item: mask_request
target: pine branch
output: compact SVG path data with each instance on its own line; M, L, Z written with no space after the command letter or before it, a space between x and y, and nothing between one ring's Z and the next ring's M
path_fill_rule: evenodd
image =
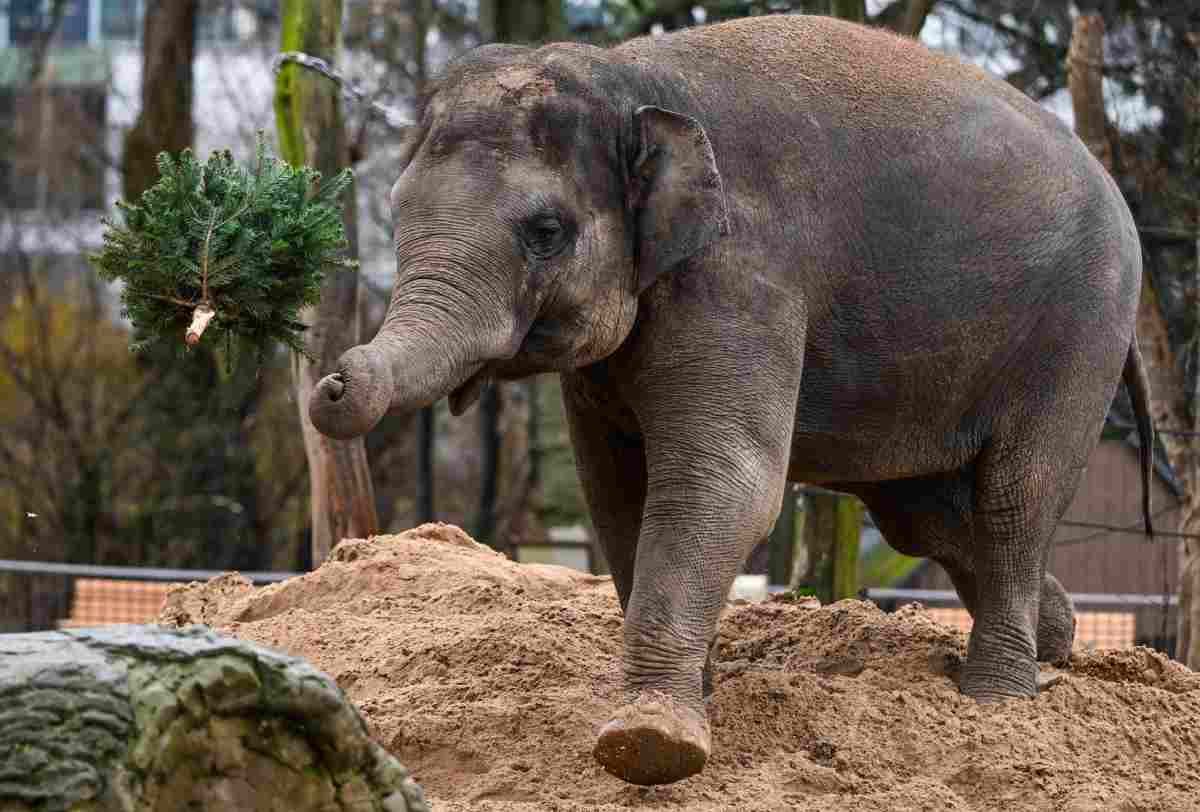
M165 341L175 344L182 333L185 346L194 346L204 337L254 349L261 355L277 341L303 354L301 309L316 302L327 270L358 266L343 254L348 244L342 218L340 197L354 179L349 169L325 180L309 167L294 168L270 155L260 133L253 168L239 166L228 151L216 152L202 165L187 149L175 157L166 153L158 155L159 179L135 204L117 203L124 223L106 222L103 249L90 258L104 280L125 282L122 304L135 329L135 350Z

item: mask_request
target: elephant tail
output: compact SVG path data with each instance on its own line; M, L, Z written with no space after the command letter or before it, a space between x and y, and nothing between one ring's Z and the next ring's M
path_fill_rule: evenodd
M1135 415L1140 445L1140 456L1143 485L1142 508L1146 536L1154 536L1151 515L1151 486L1154 460L1155 432L1150 412L1150 391L1148 379L1135 335L1130 343L1123 372L1123 379L1128 390Z

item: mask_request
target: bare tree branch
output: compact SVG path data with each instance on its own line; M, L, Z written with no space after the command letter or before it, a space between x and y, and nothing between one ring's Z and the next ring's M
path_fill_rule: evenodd
M66 8L67 0L53 0L50 10L49 24L38 35L34 40L30 49L30 67L29 80L30 84L38 84L42 79L46 71L49 46L61 26Z

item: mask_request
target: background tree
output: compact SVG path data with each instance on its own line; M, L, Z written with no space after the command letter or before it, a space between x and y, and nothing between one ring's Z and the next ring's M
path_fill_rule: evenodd
M563 0L479 0L479 28L482 39L488 41L527 44L561 40L567 37L566 15Z
M193 68L199 0L175 0L175 2L152 2L147 5L142 28L142 76L148 79L142 83L141 106L136 122L126 135L121 163L124 198L133 202L159 177L155 162L159 151L178 152L193 145L194 135L193 112Z
M190 84L189 42L202 18L163 2L169 13L148 17L143 34L146 86L160 79L175 90L158 94L147 86L134 137L112 139L117 154L107 152L105 65L82 51L57 48L53 32L63 28L63 13L78 6L57 3L38 20L29 81L0 88L0 392L0 556L89 563L258 569L296 567L294 541L304 526L296 511L304 467L287 425L278 419L282 405L294 412L294 401L278 396L285 369L278 354L269 354L260 373L231 376L220 359L205 347L180 359L137 358L128 352L129 332L113 307L113 297L83 260L90 221L105 202L103 170L110 166L128 187L120 194L136 195L154 177L121 167L150 166L158 150L187 144L165 138L192 137L192 95L177 89ZM34 585L40 595L60 588L63 580L47 579ZM161 68L164 49L171 53L172 69ZM173 122L167 129L146 122Z
M166 132L141 122L127 140L120 137L121 123L66 90L57 31L69 29L80 5L57 0L42 5L17 87L0 85L0 383L15 395L0 401L0 451L13 465L0 464L0 549L29 557L107 562L293 567L308 561L309 490L299 421L305 397L297 397L285 353L270 353L261 376L238 377L215 355L191 354L186 369L133 359L117 351L128 336L107 291L83 284L83 264L35 247L41 233L66 234L104 166L116 167L123 179L161 147L134 143ZM1196 45L1200 8L1126 0L883 0L863 8L866 24L891 28L983 65L1070 120L1071 27L1078 12L1099 14L1104 23L1100 88L1111 168L1138 219L1152 300L1143 297L1140 329L1145 350L1160 353L1155 384L1160 426L1195 428L1200 314L1197 280L1196 123ZM452 421L441 403L419 418L389 414L365 444L381 529L399 529L432 517L469 526L504 548L514 539L543 538L541 527L587 521L562 423L557 380L548 376L526 383L500 385L470 418ZM606 0L602 3L415 0L368 0L344 4L346 50L334 53L342 67L377 100L406 109L449 58L489 38L530 42L577 37L608 45L630 36L778 10L831 13L833 0ZM245 156L254 130L273 126L269 106L225 71L240 59L265 75L290 3L188 0L182 3L148 2L143 40L156 61L127 95L147 107L184 99L187 34L156 45L158 34L196 5L192 91L192 115L165 115L165 127L195 123L187 140L230 147ZM357 166L361 311L367 328L381 317L393 275L387 191L394 179L399 137L352 104L341 108L344 155L335 164ZM231 6L261 22L256 35L206 49L217 11ZM226 97L234 126L221 129L211 114L214 96ZM307 150L325 144L312 131L297 140ZM122 105L122 93L107 98L110 111ZM775 556L772 569L787 573L787 562ZM160 114L143 108L139 122ZM36 219L22 206L39 205Z
M318 379L335 370L336 359L348 348L360 343L358 274L347 272L328 275L322 290L321 301L305 315L310 327L308 346L315 359L294 358L297 401L309 467L312 526L312 559L315 564L322 562L334 544L346 537L366 537L379 531L372 483L363 439L344 441L324 437L311 425L307 412L309 397ZM337 87L291 63L279 72L275 102L278 136L283 157L295 165L308 164L330 178L351 163ZM283 0L281 51L301 51L335 64L341 45L342 5L341 0ZM345 194L345 221L353 256L357 250L357 216L353 191Z
M478 408L481 446L481 476L479 500L472 531L478 540L497 546L506 546L507 539L497 538L498 507L497 502L502 464L502 440L500 428L504 401L511 400L517 390L514 386L495 384L487 388L481 396ZM539 0L532 2L517 0L482 0L479 11L479 30L484 41L519 43L537 43L564 39L567 34L565 11L562 0ZM536 452L532 444L537 438L536 430L529 431L532 421L526 421L526 447L529 451L528 473L517 490L525 495L507 508L510 513L520 512L536 487L538 472ZM537 383L531 380L524 393L532 415L536 414ZM511 516L507 527L512 526Z
M239 443L262 388L243 379L233 403L219 387L219 358L207 343L178 360L158 350L140 363L154 385L146 387L137 409L146 417L141 426L156 438L156 446L176 461L177 468L162 479L163 486L146 493L133 524L129 561L157 561L206 566L199 550L177 549L163 556L154 539L186 540L215 530L227 538L237 536L237 526L248 508L253 512L256 500L254 462L249 443ZM199 9L198 0L182 0L176 3L152 3L147 7L142 26L142 72L141 105L136 122L125 136L120 160L123 198L135 202L158 178L156 159L160 151L177 152L193 146L193 70ZM246 569L259 568L262 562L255 557L239 557L237 544L229 544L222 550ZM242 511L212 511L214 504L239 505ZM95 554L76 559L85 562L96 561ZM89 480L99 484L100 477L89 473ZM231 494L226 484L235 483Z

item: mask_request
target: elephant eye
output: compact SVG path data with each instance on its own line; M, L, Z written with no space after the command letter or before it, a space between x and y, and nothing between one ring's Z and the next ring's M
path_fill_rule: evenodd
M524 242L529 253L533 256L540 259L548 259L560 252L565 246L567 242L567 228L561 219L555 214L540 214L528 220L524 225L523 231Z

